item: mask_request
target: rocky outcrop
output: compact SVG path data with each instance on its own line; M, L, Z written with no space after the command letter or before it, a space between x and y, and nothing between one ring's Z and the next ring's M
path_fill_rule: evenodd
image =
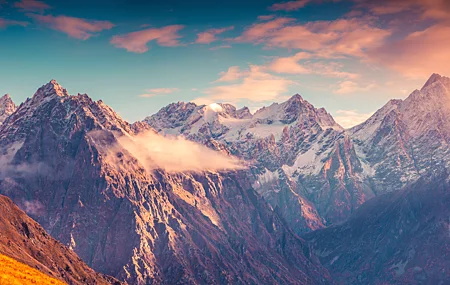
M0 254L6 255L32 267L46 274L70 284L118 284L122 284L114 278L97 273L86 265L74 252L51 237L42 227L29 217L21 210L7 197L0 195Z
M10 115L16 110L16 106L12 100L9 94L3 95L5 96L0 97L0 125L4 122L9 115Z

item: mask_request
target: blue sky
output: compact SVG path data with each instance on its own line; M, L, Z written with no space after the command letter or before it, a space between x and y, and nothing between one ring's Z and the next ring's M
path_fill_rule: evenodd
M19 103L32 96L37 88L54 78L72 94L87 93L94 99L102 99L126 119L132 122L154 113L167 104L178 101L194 101L199 103L230 102L240 107L245 105L254 110L275 101L283 101L297 92L317 107L324 107L346 127L357 123L379 108L391 98L404 98L413 90L420 87L432 72L450 75L448 46L450 46L450 6L446 0L419 0L379 1L357 0L240 1L116 1L37 1L33 0L11 1L0 1L0 63L0 93L9 93L15 102Z

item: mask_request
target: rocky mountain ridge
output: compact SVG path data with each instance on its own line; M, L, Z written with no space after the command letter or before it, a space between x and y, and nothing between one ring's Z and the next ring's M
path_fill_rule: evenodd
M341 128L323 108L317 109L299 95L295 95L286 102L265 107L252 114L245 112L245 117L235 116L236 108L228 104L218 104L198 106L193 103L178 103L169 105L143 121L161 133L168 135L182 135L187 138L256 163L249 176L255 188L274 207L283 208L283 217L290 222L291 227L299 234L320 228L328 224L343 221L364 202L380 194L397 190L418 179L427 171L450 163L448 155L448 124L450 117L450 79L433 73L421 90L415 90L406 100L391 100L365 122L348 130ZM287 180L289 191L280 191Z
M355 209L367 199L374 196L362 165L357 156L351 139L341 126L337 124L329 113L323 108L317 109L298 94L281 104L275 103L259 110L253 115L248 112L246 108L239 110L228 104L214 104L207 106L198 106L192 103L176 103L163 108L156 114L147 118L143 121L159 132L168 135L182 135L191 140L208 145L212 148L226 152L246 160L254 162L254 166L248 174L255 188L273 207L282 209L284 218L289 221L292 228L299 234L320 228L327 224L345 219ZM282 183L288 191L279 191ZM245 116L235 115L244 112Z
M0 192L9 197L45 228L51 235L70 247L92 268L133 284L250 284L271 283L294 284L332 284L330 276L310 250L308 244L293 233L283 220L254 190L244 172L214 172L170 174L158 169L150 172L117 141L120 136L131 136L150 129L142 124L129 125L101 101L94 102L85 93L73 96L53 80L37 90L34 96L23 103L7 119L0 129L2 172L0 179Z

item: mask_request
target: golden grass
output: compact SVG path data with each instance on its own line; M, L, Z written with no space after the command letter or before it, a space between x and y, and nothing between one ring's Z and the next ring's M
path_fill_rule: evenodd
M66 284L56 279L52 278L37 270L15 260L9 257L0 254L0 285L26 285L30 284L43 285L63 285Z

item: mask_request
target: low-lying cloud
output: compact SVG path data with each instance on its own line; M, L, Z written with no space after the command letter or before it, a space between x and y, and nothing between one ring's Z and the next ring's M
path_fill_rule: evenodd
M161 169L170 173L214 171L234 170L245 169L244 163L235 157L210 149L203 145L187 140L183 137L169 136L163 136L152 131L149 131L133 136L124 135L116 137L117 143L106 148L106 153L109 158L109 163L118 164L119 160L117 155L125 149L144 166L147 171L152 171L157 169ZM103 135L98 132L93 132L89 135L95 139Z
M23 142L18 142L20 143L15 143L5 148L4 152L0 154L0 179L11 178L18 178L30 176L41 175L45 175L51 172L47 165L41 162L23 163L17 164L13 163L13 159L18 150L22 147Z

